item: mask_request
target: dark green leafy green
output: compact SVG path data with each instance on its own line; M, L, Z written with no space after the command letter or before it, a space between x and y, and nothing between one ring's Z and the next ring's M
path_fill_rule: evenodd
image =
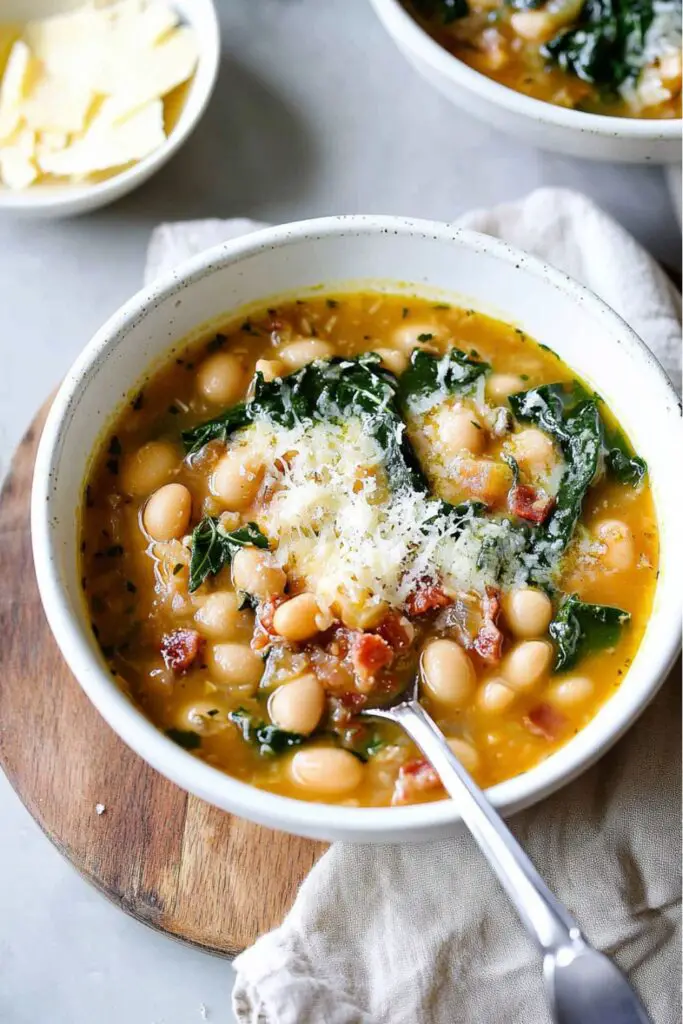
M555 508L541 531L555 554L563 551L570 539L581 513L583 501L587 491L600 469L603 450L603 427L596 399L577 397L577 389L561 384L549 384L510 396L509 402L516 419L535 424L555 439L562 450L567 465L557 491Z
M415 9L424 17L428 19L436 19L446 25L467 15L469 11L467 0L413 0Z
M252 522L235 530L228 532L223 529L218 518L207 516L194 529L192 536L189 587L190 592L195 592L208 576L217 574L225 565L229 564L237 551L244 546L253 546L263 549L268 548L268 540L262 533L257 524Z
M257 748L260 756L275 756L283 753L293 747L300 745L307 738L302 735L285 731L256 718L252 713L242 707L228 713L229 719L238 727L244 740Z
M584 603L575 594L565 598L549 627L549 632L557 646L555 667L556 671L564 670L572 667L586 654L615 646L620 637L622 627L630 621L630 613L616 607Z
M252 421L246 403L240 403L213 419L197 426L183 431L181 436L187 454L192 454L198 452L209 442L215 440L226 441L233 432L247 425Z
M461 350L454 348L440 358L417 348L411 355L410 365L402 375L399 384L399 398L402 405L409 408L428 396L444 392L463 394L471 393L480 377L490 370L489 364L472 359Z
M201 738L196 732L171 728L166 731L167 737L186 750L193 750L201 747Z
M542 55L565 71L573 74L585 81L613 92L626 80L635 80L645 64L646 35L654 17L654 0L585 0L575 25L559 33L541 48ZM672 10L680 9L680 2L669 0Z
M647 472L647 465L644 460L632 452L626 439L620 430L615 427L611 429L605 428L605 441L606 449L605 462L608 472L621 483L635 487L641 483Z

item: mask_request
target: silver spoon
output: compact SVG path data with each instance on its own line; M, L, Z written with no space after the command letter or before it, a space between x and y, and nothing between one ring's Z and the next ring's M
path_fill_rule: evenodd
M417 678L412 696L386 708L365 708L359 714L389 720L401 726L421 749L440 777L445 788L457 804L460 815L516 909L522 922L542 951L544 983L548 1002L556 1024L650 1024L650 1019L624 976L608 958L591 947L566 909L550 891L521 847L480 789L452 752L439 728L417 700Z

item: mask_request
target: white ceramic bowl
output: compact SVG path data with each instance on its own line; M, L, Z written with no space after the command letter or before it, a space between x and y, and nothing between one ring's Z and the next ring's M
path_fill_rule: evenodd
M538 147L589 159L637 163L660 163L681 162L682 120L622 118L591 114L557 106L522 94L483 75L452 55L426 33L398 0L370 0L376 13L400 50L420 74L456 105L501 130Z
M215 86L220 56L220 31L213 0L169 0L179 13L182 21L194 28L198 40L199 61L179 118L163 145L146 157L120 173L96 184L37 184L22 190L12 190L0 184L0 213L47 218L77 215L102 207L122 197L144 183L165 164L188 138L202 117ZM24 22L32 18L44 17L80 6L84 0L0 0L0 23Z
M323 219L266 229L209 250L134 297L101 328L68 373L49 414L37 456L32 503L34 557L41 595L53 633L72 671L99 711L126 743L170 780L213 804L269 826L317 838L362 841L420 840L448 835L458 824L457 805L449 801L395 808L352 808L303 802L261 791L222 773L188 754L155 728L116 687L91 632L80 586L78 526L84 483L95 444L123 401L138 387L145 371L202 324L251 303L290 293L299 294L322 283L337 292L365 285L397 290L411 290L470 305L509 320L556 350L611 405L641 455L648 460L660 524L662 551L654 614L627 678L594 720L561 750L530 771L491 789L489 796L505 814L531 804L572 779L595 760L628 728L657 690L677 650L679 627L680 474L674 471L680 452L676 397L659 364L626 324L594 295L554 269L490 237L432 222L358 216Z

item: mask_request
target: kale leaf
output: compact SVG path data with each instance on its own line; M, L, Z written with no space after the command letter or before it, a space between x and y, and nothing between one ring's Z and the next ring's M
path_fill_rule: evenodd
M226 441L233 432L251 423L251 417L248 404L240 403L213 419L197 426L183 431L181 435L185 449L187 455L200 451L208 442L215 440Z
M241 547L254 546L263 549L268 548L268 540L262 533L257 524L251 522L231 532L226 532L222 527L218 518L207 516L195 527L192 536L189 586L190 593L197 590L208 575L215 575L226 565L230 563L235 554Z
M603 426L595 398L577 398L577 389L561 384L549 384L510 396L509 402L516 419L535 424L555 439L560 446L566 461L566 468L558 488L555 507L548 522L541 528L545 539L555 554L561 552L568 544L581 513L586 492L600 470L603 450Z
M645 62L644 57L646 35L654 17L654 0L585 0L577 24L571 28L560 32L541 48L541 54L564 70L589 83L615 90L625 81L637 78Z
M409 408L430 395L437 395L444 391L451 393L464 394L471 393L480 377L490 370L489 364L474 360L457 348L452 348L443 357L438 357L419 349L413 351L409 366L401 376L399 384L399 398L402 405Z
M557 646L555 670L559 671L573 667L585 654L615 646L619 639L622 627L630 621L630 613L616 607L584 603L575 595L570 595L563 600L558 612L549 627L550 634Z
M167 737L186 750L193 750L201 747L201 737L195 732L187 730L181 730L173 728L169 728L166 732Z
M620 483L636 487L641 483L647 472L647 463L640 457L633 454L626 439L621 431L616 427L609 429L605 427L605 439L606 449L605 462L609 473Z
M296 733L291 733L257 719L253 714L242 707L228 713L228 718L238 727L244 740L257 748L260 756L273 756L281 754L293 747L300 745L307 737Z
M467 15L469 11L467 0L413 0L415 9L427 19L438 19L442 24L446 25Z

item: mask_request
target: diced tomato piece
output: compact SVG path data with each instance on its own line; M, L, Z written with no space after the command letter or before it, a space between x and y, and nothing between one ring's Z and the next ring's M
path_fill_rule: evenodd
M202 647L202 638L196 630L184 628L179 628L163 636L160 647L161 653L167 668L178 674L182 674L188 671L199 655Z
M394 612L389 612L376 629L376 633L380 636L395 650L402 650L407 648L410 644L413 638L414 632L413 628L406 618Z
M351 655L353 667L358 677L364 681L371 680L383 668L389 665L393 661L394 653L388 643L380 636L370 633L358 633L352 642Z
M419 758L408 762L401 766L392 797L392 804L396 805L410 802L418 793L437 789L441 787L441 781L437 773L430 763L424 758Z
M541 524L545 522L555 506L555 499L542 490L526 484L519 484L510 490L508 497L508 505L511 512L520 518L536 524Z
M426 582L418 586L406 601L406 611L409 616L414 617L422 615L430 611L447 606L453 603L453 599L447 595L439 585Z
M497 620L501 609L500 592L498 588L487 586L482 605L484 623L480 628L474 641L474 648L482 659L490 664L497 664L501 659L502 653L503 635L497 625Z
M523 719L524 726L532 733L549 741L553 741L559 738L568 721L565 715L549 703L543 702L531 709Z

